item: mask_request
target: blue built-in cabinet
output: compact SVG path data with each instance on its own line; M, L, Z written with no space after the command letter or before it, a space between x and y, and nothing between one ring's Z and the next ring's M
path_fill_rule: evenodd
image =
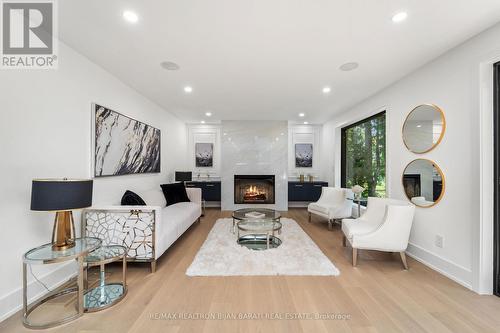
M290 181L288 184L288 201L292 201L311 202L317 201L321 195L322 187L328 187L328 182L319 181L311 182L306 182Z
M219 181L194 181L192 182L186 182L186 187L191 187L200 188L202 191L202 199L206 201L221 201L221 182Z

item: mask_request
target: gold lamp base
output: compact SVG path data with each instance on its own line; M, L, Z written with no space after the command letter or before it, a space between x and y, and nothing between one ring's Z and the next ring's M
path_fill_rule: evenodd
M75 230L73 216L71 211L61 211L56 213L52 237L52 249L55 251L60 251L65 250L71 248L75 246L74 237L75 239Z

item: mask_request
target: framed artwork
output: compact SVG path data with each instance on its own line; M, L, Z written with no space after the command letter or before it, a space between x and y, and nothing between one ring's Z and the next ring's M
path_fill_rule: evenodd
M158 129L97 104L93 104L94 122L94 177L114 176L147 173L159 173L161 169L160 165L161 157L161 131Z
M295 164L296 168L312 168L313 164L313 144L312 144L306 143L308 144L295 144Z
M196 167L213 167L213 143L196 143L195 146L195 163Z

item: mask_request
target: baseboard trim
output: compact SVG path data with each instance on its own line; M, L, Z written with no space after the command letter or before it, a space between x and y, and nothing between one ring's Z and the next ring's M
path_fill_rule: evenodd
M42 276L37 276L37 278L45 284L49 289L54 290L76 275L76 267L75 262L69 262L58 267ZM21 287L9 293L0 297L0 322L8 318L17 312L22 309L23 289ZM32 281L28 283L28 295L34 295L28 298L28 303L35 301L47 292L42 285L36 281ZM31 275L28 267L28 281Z
M454 281L467 288L472 290L472 271L454 263L431 252L419 246L412 243L409 243L406 253L411 257L416 260Z

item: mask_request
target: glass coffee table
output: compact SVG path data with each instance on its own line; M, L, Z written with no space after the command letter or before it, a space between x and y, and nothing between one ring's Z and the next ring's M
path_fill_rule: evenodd
M247 220L254 220L256 219L248 216L249 213L256 213L264 215L257 218L258 219L263 219L275 221L280 222L281 216L280 212L272 209L262 208L244 208L246 209L241 209L233 211L232 215L233 223L233 233L237 232L236 231L236 226L240 221Z
M237 237L237 243L250 249L255 250L264 250L279 247L283 241L274 235L281 232L282 224L278 220L272 219L245 219L247 220L242 220L237 223L237 228L238 232ZM247 233L242 236L241 233Z

